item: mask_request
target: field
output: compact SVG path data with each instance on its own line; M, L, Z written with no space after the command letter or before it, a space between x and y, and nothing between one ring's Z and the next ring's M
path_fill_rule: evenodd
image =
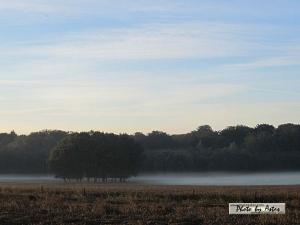
M182 186L148 186L128 184L108 184L104 185L80 184L0 184L0 224L4 225L73 224L86 224L90 225L103 224L136 224L159 225L170 224L195 225L208 224L212 225L241 224L245 225L250 224L300 224L300 186L244 187L204 187ZM287 215L228 215L228 202L287 202Z

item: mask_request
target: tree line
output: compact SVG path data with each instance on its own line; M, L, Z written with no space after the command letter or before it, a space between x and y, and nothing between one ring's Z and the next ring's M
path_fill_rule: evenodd
M138 133L131 135L119 135L96 132L89 132L75 133L56 130L52 131L47 130L26 135L18 135L14 132L0 134L0 173L37 173L41 174L54 173L61 178L106 180L107 179L124 179L139 172L168 171L251 171L282 170L300 170L300 125L294 124L283 124L277 127L267 124L260 124L253 128L241 125L228 127L219 131L215 131L208 125L200 126L195 130L185 134L172 135L159 131L154 131L148 134Z
M145 160L143 164L143 170L148 171L249 171L300 170L300 125L290 124L283 124L277 127L267 124L260 124L253 128L241 125L228 127L220 131L214 131L210 126L206 125L198 127L198 129L187 134L177 135L169 135L163 132L155 131L147 135L140 133L135 133L134 138L145 147Z

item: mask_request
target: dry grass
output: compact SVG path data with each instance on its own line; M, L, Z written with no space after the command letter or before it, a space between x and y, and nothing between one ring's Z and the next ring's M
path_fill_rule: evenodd
M192 225L211 224L217 225L236 224L280 224L300 224L300 186L249 187L203 187L181 186L148 186L119 184L121 185L70 185L59 185L49 184L42 186L38 184L33 185L27 184L0 184L0 225L59 224L140 224L157 225L170 224ZM228 215L228 202L287 202L287 215Z

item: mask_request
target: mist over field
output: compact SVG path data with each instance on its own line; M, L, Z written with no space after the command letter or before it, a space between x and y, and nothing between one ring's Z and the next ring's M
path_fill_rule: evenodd
M300 172L282 172L279 171L275 172L261 172L257 173L233 172L188 172L184 173L180 172L174 173L164 173L162 172L141 174L135 177L129 178L126 182L127 185L157 185L196 186L252 186L263 185L267 186L282 185L300 185ZM40 184L44 185L51 184L63 184L62 180L57 179L52 175L37 175L35 174L31 175L10 174L6 175L0 175L0 183L23 184ZM87 180L83 180L81 184L86 184ZM74 186L79 183L73 182ZM107 184L115 184L111 182Z

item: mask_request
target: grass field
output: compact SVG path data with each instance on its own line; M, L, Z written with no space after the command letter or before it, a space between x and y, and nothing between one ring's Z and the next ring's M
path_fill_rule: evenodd
M204 187L182 186L150 186L123 184L94 185L90 184L49 184L45 185L37 184L10 184L0 184L0 225L61 224L139 224L156 225L170 224L195 225L208 224L212 225L241 224L245 225L250 224L282 224L293 225L300 224L300 186L245 187ZM228 215L228 202L287 202L287 211L285 215Z

